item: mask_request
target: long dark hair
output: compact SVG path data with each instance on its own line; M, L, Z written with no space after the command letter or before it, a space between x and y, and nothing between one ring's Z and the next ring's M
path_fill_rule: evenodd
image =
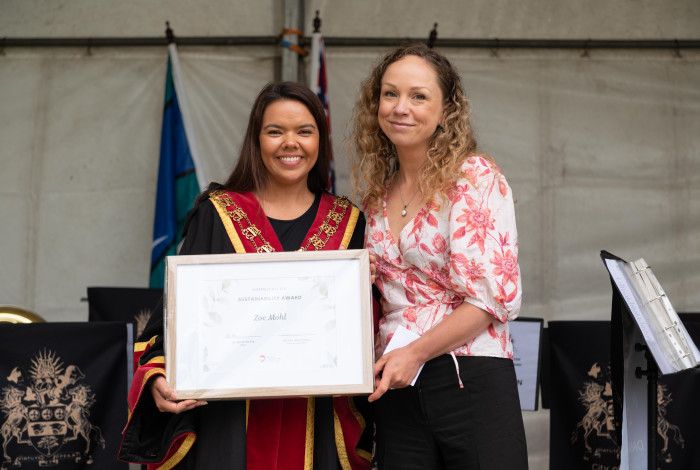
M307 187L314 194L327 190L329 186L329 166L332 153L332 148L324 109L318 97L306 86L293 82L268 83L261 91L256 99L251 110L247 128L236 165L224 184L212 183L197 199L195 207L207 199L212 191L222 189L238 192L246 192L260 190L266 186L268 177L267 171L262 161L259 136L261 131L263 115L267 107L274 102L280 100L293 100L302 103L312 115L319 133L319 147L317 161L310 171L307 180Z

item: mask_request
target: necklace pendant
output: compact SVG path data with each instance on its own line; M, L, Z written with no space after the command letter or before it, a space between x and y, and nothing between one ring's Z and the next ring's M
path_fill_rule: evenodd
M401 212L401 216L404 217L407 215L407 206L404 206Z

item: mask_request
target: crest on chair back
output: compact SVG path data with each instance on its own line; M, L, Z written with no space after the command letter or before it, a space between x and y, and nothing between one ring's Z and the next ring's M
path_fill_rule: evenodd
M2 443L2 469L29 467L51 467L66 462L77 464L92 464L94 452L106 446L100 428L92 424L90 418L91 409L95 402L95 395L80 367L74 364L65 365L61 358L51 349L38 350L28 363L16 365L7 377L0 378L0 407L2 423L0 427L0 439Z

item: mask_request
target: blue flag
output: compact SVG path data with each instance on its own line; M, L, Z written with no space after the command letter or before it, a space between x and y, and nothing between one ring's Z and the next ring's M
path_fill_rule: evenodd
M151 260L150 287L161 288L164 282L165 257L176 254L177 248L183 236L182 230L187 215L200 191L192 155L185 130L185 125L173 76L173 48L168 60L165 88L165 95L161 136L160 152Z

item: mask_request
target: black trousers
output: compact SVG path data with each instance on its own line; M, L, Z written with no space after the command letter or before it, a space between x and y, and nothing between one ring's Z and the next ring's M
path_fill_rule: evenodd
M389 391L375 403L375 415L377 430L376 454L379 470L421 470L444 469L519 470L528 468L525 435L518 395L514 368L511 360L491 357L457 357L464 389L459 387L455 365L451 356L443 355L426 363L415 386Z

